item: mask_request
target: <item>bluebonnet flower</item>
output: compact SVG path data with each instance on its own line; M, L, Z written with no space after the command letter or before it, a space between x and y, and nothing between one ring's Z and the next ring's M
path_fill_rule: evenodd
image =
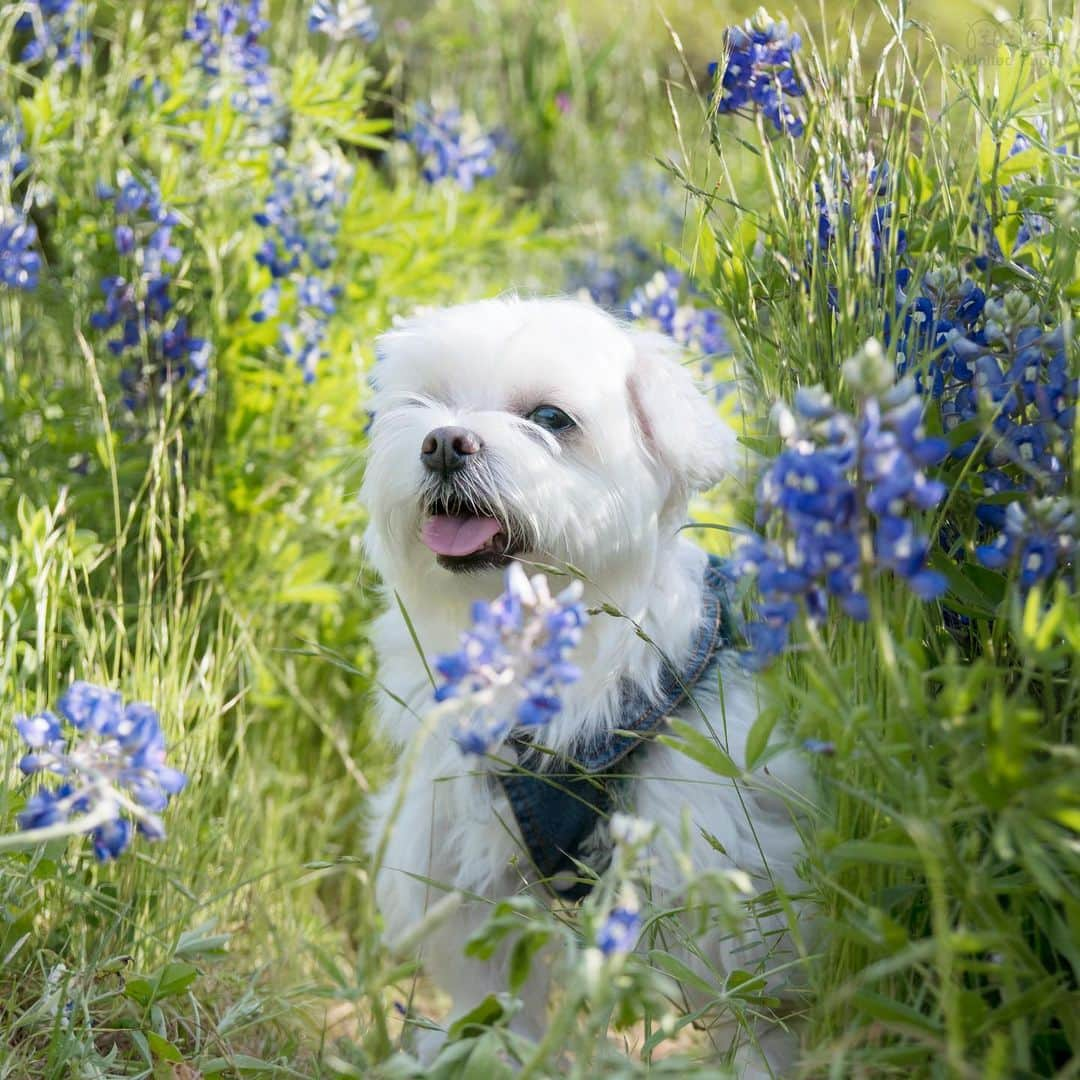
M696 307L685 303L677 309L673 322L671 335L676 341L690 349L699 356L707 358L730 352L730 346L720 320L719 313L712 307Z
M882 258L895 244L895 253L902 256L907 246L906 230L902 226L894 227L893 184L886 164L874 165L868 154L865 164L866 174L862 193L854 189L851 172L841 161L823 172L815 182L815 209L817 216L817 245L807 243L807 261L812 264L817 259L825 259L843 231L847 232L848 254L854 258L862 238L858 225L852 223L853 201L861 208L860 200L868 201L869 221L869 242L875 280L882 285ZM830 302L835 308L837 287L830 288Z
M495 156L501 140L495 133L484 131L472 115L463 115L459 108L420 104L415 107L414 125L400 137L412 144L421 162L421 175L431 185L447 178L465 191L471 191L477 180L491 177L496 171Z
M479 601L473 605L471 629L463 633L459 650L437 657L434 666L442 681L435 691L436 702L454 702L450 710L459 714L454 738L464 753L483 754L495 748L515 726L532 727L545 725L562 709L558 688L578 680L580 672L567 658L578 643L587 617L580 601L581 583L576 581L556 597L551 597L545 576L528 577L518 562L507 569L505 591L492 603Z
M627 304L627 312L631 319L643 323L669 336L674 336L675 320L680 301L680 290L683 280L681 272L670 268L656 272L648 281L633 292Z
M810 753L822 756L834 756L836 748L835 744L831 741L814 738L805 738L802 743L803 749Z
M975 556L983 565L1000 570L1017 561L1021 586L1027 588L1065 564L1073 543L1067 527L1055 537L1047 516L1048 498L1061 491L1072 458L1078 386L1068 362L1066 329L1049 325L1040 307L1018 289L986 295L981 288L954 268L944 267L909 285L910 295L898 291L898 359L901 369L914 371L918 387L938 403L943 430L952 436L951 457L965 461L964 490L973 498L976 519L986 532L976 540ZM1031 528L1031 548L1023 543L1019 530L1023 521ZM965 546L954 543L945 545L963 559Z
M275 105L275 98L271 83L269 51L261 40L261 35L270 27L262 0L204 0L184 35L185 39L196 44L199 49L198 66L205 75L212 79L219 90L232 90L231 99L236 110L253 116Z
M363 0L313 0L308 17L309 31L321 33L338 42L354 37L369 42L375 41L379 33L379 26L371 6Z
M143 703L124 704L120 693L86 682L76 680L58 702L59 716L47 711L31 717L17 716L14 726L30 750L19 763L25 775L44 774L64 778L55 788L42 787L31 797L17 819L20 829L33 830L71 821L73 832L81 831L78 820L84 816L92 823L91 832L95 854L100 861L116 857L128 847L133 835L133 824L150 839L161 839L165 832L159 815L186 784L187 776L166 764L166 745L156 710Z
M21 126L18 122L0 118L0 188L10 188L14 181L30 166L29 158L23 147L23 135Z
M294 323L286 324L281 327L279 344L285 355L296 362L306 382L312 382L316 376L319 363L329 355L324 347L328 326L326 319L319 317L313 309L299 310Z
M650 251L634 239L624 239L617 244L613 251L601 255L590 253L569 266L566 290L584 299L589 299L598 306L610 312L621 315L626 314L626 305L635 284L654 273L658 266L658 261Z
M596 935L596 946L604 956L623 955L632 951L636 945L641 932L642 924L638 904L632 894L626 893L620 898L620 902L612 908Z
M976 333L987 297L980 287L950 266L928 274L912 288L911 278L905 278L898 284L895 300L895 317L887 315L883 326L887 344L896 336L898 370L902 373L913 371L920 392L928 382L932 395L940 399L950 374L955 373L962 379L971 379L968 362L979 350L972 350L963 339L967 338L977 346L983 345Z
M100 182L97 194L102 200L111 203L118 220L113 230L113 245L117 254L133 263L134 271L130 279L121 275L108 275L100 282L106 305L91 316L91 325L99 331L120 330L106 345L116 357L132 356L136 363L121 373L128 407L134 410L146 402L153 391L162 397L169 387L184 379L192 393L201 394L206 390L212 349L206 339L191 335L187 317L172 317L171 268L180 261L182 253L173 236L180 217L165 205L154 179L140 180L124 170L118 175L115 187Z
M726 60L722 67L719 63L710 63L709 74L720 78L714 94L714 107L718 113L750 114L759 109L779 132L798 138L804 131L804 123L784 98L801 96L804 92L793 68L793 55L801 46L799 35L790 31L786 23L773 20L762 8L741 27L730 27L726 33Z
M702 370L707 376L711 371L716 357L731 353L731 348L716 309L702 304L688 287L684 275L670 267L658 271L644 284L631 293L626 309L628 317L637 323L663 333L694 353L699 359Z
M0 207L0 284L9 288L30 291L35 290L39 282L41 259L34 249L37 239L36 227L21 211L11 207Z
M21 209L0 203L0 286L27 291L35 290L39 282L41 259L36 250L37 234L36 226ZM7 198L15 181L29 167L29 160L22 146L22 131L19 123L0 118L0 196Z
M1018 290L986 297L983 290L951 267L926 274L917 295L910 298L900 293L898 360L901 370L914 370L920 390L927 388L939 402L946 433L966 424L971 434L951 447L954 458L966 458L977 452L984 461L1029 488L1058 488L1071 455L1078 384L1067 365L1065 329L1048 327L1041 309Z
M1020 586L1026 590L1047 579L1058 570L1074 562L1080 537L1080 520L1074 502L1067 497L1046 496L1034 500L1026 507L1016 500L1008 504L1004 512L1002 530L992 542L976 547L976 556L983 565L993 569L1004 569L1016 565Z
M616 265L604 264L594 255L571 276L568 291L584 298L586 297L598 306L609 311L615 311L624 303L625 277Z
M776 410L777 425L786 446L758 481L758 526L778 533L776 541L750 534L737 545L729 570L734 578L754 578L763 601L757 607L758 620L747 625L750 664L761 666L787 646L790 626L802 607L811 620L825 617L831 596L850 617L863 621L869 616L865 577L869 573L894 572L922 599L936 599L945 589L945 578L925 566L930 542L916 530L911 515L936 508L945 495L944 485L927 477L924 470L947 454L946 441L927 435L922 424L923 404L910 377L893 384L894 372L875 341L844 366L844 377L860 398L857 414L840 412L824 392L804 389L796 394L792 410L783 405Z
M16 22L16 31L31 34L30 40L25 44L20 54L20 62L31 65L46 61L60 72L71 66L83 67L89 60L89 37L85 28L87 15L85 5L68 0L26 0L24 7L28 8Z
M291 161L282 150L276 154L273 168L274 186L262 210L254 218L268 235L255 256L256 262L270 271L271 283L259 296L258 308L251 317L258 323L280 318L284 299L293 317L279 328L279 343L283 352L298 363L306 382L314 379L319 361L327 356L324 347L330 318L335 314L341 289L322 275L332 267L337 254L335 246L341 214L348 197L351 169L341 158L320 147L314 147L304 162Z

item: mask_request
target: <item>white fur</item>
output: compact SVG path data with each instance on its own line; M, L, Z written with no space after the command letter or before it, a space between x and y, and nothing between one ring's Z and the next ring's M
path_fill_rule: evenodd
M499 298L419 315L380 339L375 373L374 424L363 494L371 515L365 546L385 585L389 603L373 627L384 693L378 705L382 728L412 762L375 801L375 836L390 828L376 891L391 939L413 925L441 894L418 877L493 900L522 890L531 875L505 798L481 761L466 759L444 730L422 731L421 720L431 703L431 685L393 594L400 598L426 655L455 650L473 600L497 596L504 584L501 571L462 575L442 568L421 541L423 468L419 448L429 430L452 423L474 430L484 441L489 492L512 520L525 523L537 542L522 558L578 568L586 580L585 603L612 603L630 619L598 615L589 622L575 659L585 674L563 695L563 709L544 734L545 745L564 748L584 732L619 726L618 687L625 677L651 687L659 674L656 650L636 634L632 618L676 664L685 657L698 618L705 553L679 536L690 496L714 484L736 466L735 436L696 389L669 340L630 330L586 302ZM657 743L633 756L635 812L677 838L685 808L695 826L691 840L695 866L740 868L762 892L776 882L789 892L798 891L799 838L788 810L769 788L775 782L808 791L799 763L773 758L768 775L746 782L722 781L688 758ZM424 966L453 997L457 1013L505 983L497 964L463 959L463 942L487 913L484 904L468 904L425 945ZM731 660L722 663L722 693L702 685L694 695L736 761L744 762L746 736L758 712L754 682ZM717 932L704 945L720 970L752 969L755 956L774 946L780 919L754 926L738 941ZM555 404L574 417L579 429L558 439L521 419L539 404ZM658 841L652 883L654 893L678 894L683 874ZM522 1024L542 1018L546 987L538 976ZM701 828L720 840L728 857L721 856L701 834ZM687 706L680 718L700 724L698 709Z

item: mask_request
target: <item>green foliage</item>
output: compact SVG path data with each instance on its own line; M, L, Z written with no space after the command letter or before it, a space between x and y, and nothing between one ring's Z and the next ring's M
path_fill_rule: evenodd
M788 717L795 744L807 738L830 749L819 765L824 799L810 836L809 880L822 901L821 957L808 967L815 993L806 1068L813 1075L1065 1076L1080 1044L1075 1015L1080 993L1076 930L1078 863L1076 803L1078 701L1075 662L1075 579L1019 596L1012 582L979 566L972 555L978 534L966 464L946 468L951 494L934 526L959 539L933 563L949 577L947 610L923 607L890 586L872 598L873 616L866 628L838 619L805 630L800 651L767 677L772 698L747 757L760 755L780 716ZM690 178L707 213L700 244L703 272L739 334L754 402L790 399L796 387L818 384L847 402L840 362L897 315L891 300L894 271L906 263L915 278L942 265L966 267L983 289L1018 288L1056 322L1074 316L1080 233L1069 188L1075 185L1075 162L1054 148L1073 144L1077 90L1075 65L1054 63L1070 51L1071 28L1063 24L1030 48L1002 52L993 76L950 64L928 39L907 35L868 82L844 41L803 59L810 111L803 139L772 138L759 122L752 167L731 158L732 120L718 115L708 123L715 155L707 174ZM849 214L840 217L833 244L821 251L817 203L842 164L851 169ZM876 199L868 178L871 165L894 178L891 236L878 261L870 243ZM1032 212L1055 223L1046 234L1017 249L1018 226ZM1008 156L1017 134L1037 134L1031 148ZM979 265L992 236L1006 257ZM1075 475L1068 461L1063 491L1075 493ZM952 434L953 446L977 433L960 428ZM897 251L897 226L906 229L906 253Z
M869 243L873 199L858 185L829 256L816 266L815 188L841 158L865 176L867 152L890 168L913 271L968 261L984 250L978 204L1001 251L1012 252L1024 213L1043 214L1054 227L1015 258L981 271L983 285L1017 286L1064 323L1079 299L1074 25L1039 23L1051 36L975 66L957 60L906 13L880 7L866 39L810 24L801 63L810 92L807 135L797 144L707 108L703 67L721 48L716 14L672 8L673 39L638 5L617 20L561 4L432 4L395 30L395 7L379 11L385 37L369 49L312 38L300 0L275 2L269 39L281 124L270 137L227 93L210 95L183 31L190 4L103 1L91 6L95 61L83 74L18 65L13 11L0 12L0 119L19 119L31 167L0 198L28 209L47 266L35 293L0 290L0 822L6 832L33 789L18 777L11 714L45 707L76 677L95 678L155 704L190 786L168 814L168 840L101 867L77 839L0 857L0 1076L49 1076L208 1076L717 1076L727 1062L712 1025L731 1020L747 1035L779 1006L757 971L720 972L673 955L742 910L745 881L727 872L692 876L682 910L648 908L641 954L601 958L596 934L638 869L632 841L574 919L522 898L506 899L462 950L478 956L509 950L512 984L457 1023L431 1069L412 1057L413 1036L440 1010L419 977L415 950L441 910L437 904L407 950L382 942L364 847L364 802L388 763L369 726L375 581L362 560L365 385L375 335L414 308L521 287L552 292L565 284L559 259L633 238L692 271L725 314L748 416L747 446L773 453L766 403L817 382L846 399L839 364L882 326L882 297ZM801 630L798 651L765 678L767 702L740 762L687 726L663 739L731 783L811 737L835 748L817 764L822 794L807 823L807 886L822 910L820 933L799 943L798 981L809 982L806 1073L851 1076L1068 1076L1080 1042L1080 755L1077 750L1079 613L1073 580L1028 592L968 559L939 561L950 580L949 615L882 584L866 627L837 621ZM213 377L202 399L175 386L134 413L124 405L120 362L89 319L102 305L101 276L124 271L96 184L123 169L159 180L184 256L172 272L176 311L214 343ZM253 321L269 272L253 260L263 236L253 219L271 189L274 144L297 156L321 146L352 169L332 273L343 288L314 383L278 347L280 320ZM469 193L421 182L409 150L393 137L417 100L448 90L513 139L498 176ZM530 968L550 961L561 989L546 1036L535 1044L508 1029ZM973 545L972 497L959 470L941 521ZM1047 146L1008 156L1016 133L1037 136L1036 117L1048 121ZM771 893L757 900L760 910L787 910L792 899ZM895 244L883 256L886 277L899 265Z

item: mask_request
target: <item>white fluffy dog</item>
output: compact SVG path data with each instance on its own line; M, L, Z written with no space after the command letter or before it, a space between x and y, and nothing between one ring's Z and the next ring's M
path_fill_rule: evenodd
M512 557L579 569L587 605L614 604L628 619L599 614L588 622L574 660L584 675L563 693L563 707L542 736L545 747L570 751L581 739L621 728L620 695L629 683L651 696L661 678L661 654L679 671L701 621L706 553L679 536L691 497L731 472L738 457L734 434L695 387L670 340L630 329L588 303L565 299L510 299L477 302L415 316L380 339L374 376L373 425L363 496L371 513L366 548L385 585L389 603L374 627L382 688L379 716L386 735L414 753L414 762L375 801L374 835L389 830L377 884L378 901L391 939L417 923L442 894L424 880L485 898L507 897L529 886L530 871L506 796L481 759L465 759L448 731L422 732L421 720L432 704L432 686L412 635L428 657L455 650L476 599L492 599L503 590L503 568ZM691 855L697 867L739 868L759 891L798 892L799 834L776 786L808 791L799 762L773 757L764 776L725 781L675 750L648 739L624 764L636 777L626 788L630 809L660 828L652 860L652 893L677 897L684 877L662 835L678 838L685 811L692 821ZM461 947L490 911L486 904L468 902L424 942L424 968L453 998L457 1014L506 984L498 963L466 959ZM677 715L704 728L701 709L736 762L744 763L746 736L758 712L754 682L726 650ZM717 930L700 943L720 971L752 970L757 958L783 956L782 916L747 918L743 935ZM784 1075L787 1048L769 1051L770 1029L744 1075ZM543 1022L548 987L542 969L531 981L519 1023Z

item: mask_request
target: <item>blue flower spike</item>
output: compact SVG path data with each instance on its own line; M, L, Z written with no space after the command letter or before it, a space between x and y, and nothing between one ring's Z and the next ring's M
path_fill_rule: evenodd
M627 314L634 321L671 337L679 344L706 358L730 353L731 349L716 310L683 301L680 296L686 280L679 271L669 268L657 272L649 281L632 293L627 305Z
M685 275L669 267L658 271L646 282L631 294L626 306L626 315L637 325L665 334L697 357L702 375L709 376L717 359L731 353L731 347L716 309L701 302L688 285ZM730 388L730 384L721 382L714 387L718 397Z
M157 712L150 705L135 702L125 706L120 693L86 682L76 680L58 702L59 715L46 711L31 717L16 716L15 728L29 749L19 763L25 775L53 775L63 778L58 787L41 786L16 819L20 829L33 831L67 824L70 834L90 831L96 858L103 861L116 858L128 848L136 830L149 839L162 839L165 834L160 816L172 798L186 786L187 776L167 764L165 741Z
M625 955L633 951L641 934L642 922L637 898L630 886L625 886L621 892L619 898L598 930L596 936L596 946L604 957L608 958Z
M155 179L141 180L123 169L117 175L115 187L103 182L98 184L98 198L110 204L118 220L112 231L113 245L127 275L108 275L100 281L105 306L91 315L90 324L98 331L118 331L106 344L113 355L127 359L132 364L120 373L127 407L134 411L145 405L152 395L163 397L170 387L183 383L195 397L205 393L208 385L212 350L209 341L191 334L187 317L175 317L171 288L173 281L172 271L184 254L173 236L181 218L164 203Z
M36 227L19 209L0 206L0 286L27 292L35 290L38 285L42 259L35 249L38 237Z
M86 28L88 20L86 5L68 0L26 0L22 5L23 12L15 22L15 31L29 35L19 54L19 61L29 67L46 63L59 73L70 68L83 68L90 59L90 39Z
M1047 579L1057 570L1075 559L1080 541L1080 518L1072 501L1066 497L1046 496L1032 501L1027 508L1019 502L1010 502L1005 510L1002 530L993 542L976 547L976 557L982 565L992 569L1007 569L1015 565L1021 588L1026 591Z
M710 64L710 75L718 79L714 94L714 107L717 113L750 116L759 111L781 133L794 138L802 135L805 125L786 99L801 96L805 93L793 67L793 55L802 46L799 35L790 31L786 22L775 20L761 7L753 18L746 21L743 27L730 27L726 33L726 62Z
M401 136L413 146L420 161L422 178L430 184L447 181L466 191L472 191L477 180L492 177L496 171L495 156L500 144L498 133L484 131L474 116L464 114L455 106L438 107L433 104L416 105L413 126Z
M254 322L269 322L281 317L283 297L289 296L291 318L278 326L278 345L298 365L306 383L315 380L320 363L329 356L326 345L331 317L335 314L342 289L326 278L337 256L336 243L341 214L348 197L353 172L341 156L318 146L311 146L302 160L292 160L282 149L276 152L273 169L273 188L262 209L253 218L263 229L266 237L255 255L255 261L270 272L271 283L260 295L257 309L251 316Z
M371 43L379 36L379 25L371 6L363 0L314 0L309 11L308 26L310 32L319 33L338 43L351 39L358 39Z
M462 634L459 650L438 656L433 666L442 680L433 697L456 716L453 738L464 753L480 755L491 753L515 727L541 727L561 712L560 688L577 681L581 673L568 659L580 640L587 617L581 598L582 584L576 580L554 598L542 573L530 578L516 561L506 571L505 591L491 603L479 601L473 605L473 626Z
M231 86L230 101L235 109L253 118L274 110L276 102L271 82L269 49L262 43L262 36L270 27L263 0L203 0L184 34L185 39L195 44L200 52L197 67L218 86Z
M919 532L911 516L935 509L946 495L944 485L927 477L925 468L944 458L948 448L944 440L926 434L922 421L924 406L910 377L898 381L878 342L872 340L842 368L845 379L860 401L855 415L843 412L820 389L804 388L796 394L793 407L778 405L772 419L786 446L761 476L758 488L758 526L777 535L775 541L752 533L739 542L730 565L733 578L755 580L761 597L755 620L746 627L750 665L762 668L787 646L791 625L801 610L814 622L825 618L831 597L848 616L861 622L869 618L866 577L889 571L899 577L923 600L933 600L945 592L945 579L926 565L930 541Z

